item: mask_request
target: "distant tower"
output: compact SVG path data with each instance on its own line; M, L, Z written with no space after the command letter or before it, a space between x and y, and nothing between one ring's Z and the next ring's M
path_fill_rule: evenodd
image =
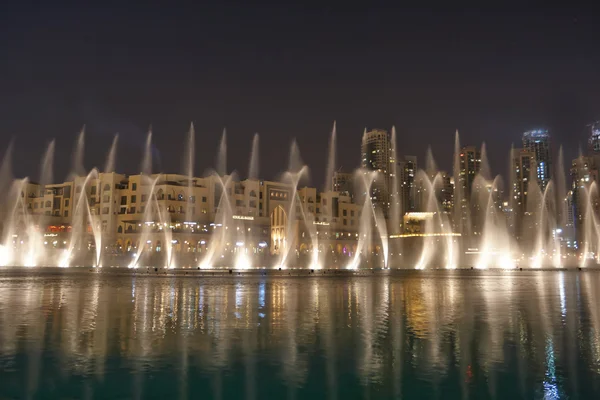
M417 204L416 197L416 187L415 178L418 166L417 165L417 156L404 156L399 158L397 165L399 184L398 186L400 194L401 208L401 215L411 212L416 211Z
M395 165L394 154L394 150L392 148L390 135L386 130L374 129L365 133L363 137L361 149L361 166L367 170L378 171L379 175L373 183L371 193L371 199L374 205L380 206L383 211L387 212L390 202L391 179L394 172L391 167Z
M600 121L597 121L590 125L589 125L591 129L590 130L590 137L588 141L588 148L590 153L600 153Z
M512 193L514 201L514 206L519 213L524 211L527 203L527 196L532 169L536 169L536 154L525 149L514 149L512 158L512 166L515 179L513 183Z
M479 172L481 168L481 151L474 146L464 146L461 150L459 161L460 165L459 184L462 188L463 192L463 200L466 201L470 198L472 188L475 177Z
M538 183L542 191L544 191L551 177L552 165L552 161L550 141L550 136L547 130L543 129L538 129L525 132L522 137L523 147L524 150L535 154L535 158L537 171L536 172Z
M350 196L354 196L353 183L354 177L352 173L343 172L341 168L336 171L334 171L332 179L332 188L327 188L336 192L347 192Z

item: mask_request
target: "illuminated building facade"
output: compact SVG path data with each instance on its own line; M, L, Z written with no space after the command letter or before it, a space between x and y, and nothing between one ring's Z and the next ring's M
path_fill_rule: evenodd
M379 206L386 213L390 206L390 202L391 180L394 174L396 167L396 162L391 142L390 135L386 130L375 129L365 132L362 140L361 153L361 166L367 170L379 172L372 185L371 194L371 199L374 206Z
M522 139L523 149L531 153L535 154L536 170L537 181L542 191L544 191L551 177L552 165L552 159L550 137L547 130L541 129L524 132Z
M190 179L186 176L177 174L129 175L114 173L101 173L87 180L81 176L70 182L41 186L32 182L26 185L23 195L27 208L50 241L48 245L62 248L77 223L73 218L78 207L89 212L99 226L82 228L91 235L93 228L97 228L102 234L103 247L111 254L135 253L143 246L157 252L164 251L165 231L171 232L173 252L202 253L219 234L220 229L232 230L239 233L229 234L230 238L243 238L245 248L277 254L289 236L295 237L296 243L288 243L299 251L308 250L311 244L311 231L321 235L318 243L335 252L350 252L356 248L361 207L353 203L350 195L344 192L319 192L314 188L301 188L297 190L296 205L291 209L293 188L286 183L257 180L235 181L226 177L213 176ZM231 216L224 221L221 214L226 208L231 210ZM232 248L241 244L233 241L227 244ZM147 236L141 244L143 231Z

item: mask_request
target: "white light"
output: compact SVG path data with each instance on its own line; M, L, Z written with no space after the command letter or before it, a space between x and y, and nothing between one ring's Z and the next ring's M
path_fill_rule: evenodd
M263 248L267 247L267 243L263 241L264 242L261 242L257 245L261 248Z

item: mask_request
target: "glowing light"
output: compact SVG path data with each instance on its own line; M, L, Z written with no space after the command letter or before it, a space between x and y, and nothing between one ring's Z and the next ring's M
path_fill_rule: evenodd
M238 220L248 220L253 221L254 219L254 217L252 216L234 215L233 214L232 218Z

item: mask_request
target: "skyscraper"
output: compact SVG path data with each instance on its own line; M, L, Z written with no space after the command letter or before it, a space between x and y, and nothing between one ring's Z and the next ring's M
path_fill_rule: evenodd
M403 156L399 158L397 165L399 184L398 183L400 202L401 200L401 216L409 212L416 211L416 188L415 177L417 170L417 156Z
M354 177L353 173L343 172L341 168L333 172L332 183L332 188L329 190L333 190L335 192L345 192L352 197L354 196L354 190L353 185Z
M532 171L537 171L536 160L536 154L525 149L514 149L512 157L512 165L514 177L514 181L512 184L513 207L515 212L520 213L524 212L527 202L527 197L529 186L529 181L532 176Z
M392 148L390 135L386 130L374 129L367 132L363 135L361 150L361 161L362 167L368 170L380 172L372 184L371 193L371 199L374 205L380 207L386 213L388 209L390 200L391 178L393 177L395 164L394 149Z
M458 169L458 182L455 182L454 208L459 207L459 212L455 213L455 218L459 218L459 220L455 219L454 224L454 229L464 234L470 234L478 231L479 225L477 218L472 219L473 214L477 215L477 210L473 211L470 202L474 181L481 168L481 151L474 146L466 146L461 148L456 165ZM478 207L476 203L473 206Z
M474 146L464 146L461 151L459 160L460 164L459 184L463 191L462 199L469 199L475 177L479 172L481 167L481 152Z
M590 153L600 153L600 120L590 124L590 137L588 141L588 148Z
M523 149L527 151L535 154L536 168L536 172L538 183L542 191L544 191L551 177L552 165L552 161L550 141L550 136L547 130L543 129L538 129L525 132L522 137Z

